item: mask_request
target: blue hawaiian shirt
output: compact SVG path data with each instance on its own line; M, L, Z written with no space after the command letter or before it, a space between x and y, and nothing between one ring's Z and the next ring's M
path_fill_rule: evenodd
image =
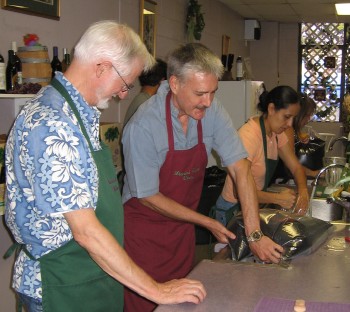
M19 114L9 135L6 147L6 179L7 183L5 220L16 241L23 244L34 257L38 258L63 245L72 239L72 233L62 213L84 208L96 208L98 193L98 180L97 169L92 157L87 141L81 132L80 127L75 116L64 98L51 85L41 89L37 95L26 104ZM13 286L15 290L28 296L38 299L42 299L42 291L40 265L38 261L30 260L22 250L15 262L13 280ZM100 113L97 108L89 105L69 81L65 79L61 73L56 73L56 77L64 86L71 96L79 112L87 131L94 150L100 150L99 137L99 123Z

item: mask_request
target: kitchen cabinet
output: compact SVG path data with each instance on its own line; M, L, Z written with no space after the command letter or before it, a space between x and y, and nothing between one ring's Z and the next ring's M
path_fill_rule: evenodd
M226 110L232 121L235 128L237 129L241 126L252 116L258 114L256 106L259 101L259 96L264 90L264 83L260 81L241 80L243 81L219 81L218 85L218 89L215 94L215 96ZM221 167L221 162L216 152L212 152L208 158L208 163L207 167L216 166Z
M237 129L245 123L248 118L259 113L256 107L259 100L259 96L264 90L264 83L261 81L257 81L243 80L241 81L219 81L218 88L215 95L221 103L225 108L231 118L234 125Z
M8 134L15 119L18 114L27 101L31 99L35 95L31 94L0 94L0 134Z

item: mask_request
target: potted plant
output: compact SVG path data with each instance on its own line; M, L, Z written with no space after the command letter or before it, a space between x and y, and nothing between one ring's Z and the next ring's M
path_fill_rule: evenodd
M189 41L193 41L192 39L200 40L202 32L205 26L204 17L202 13L201 12L201 6L198 2L197 0L190 0L189 3L187 12L186 25L187 32L189 40Z

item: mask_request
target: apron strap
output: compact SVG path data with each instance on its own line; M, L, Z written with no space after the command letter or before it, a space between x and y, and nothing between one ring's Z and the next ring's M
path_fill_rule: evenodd
M267 152L267 147L266 132L264 123L263 119L263 115L261 115L259 119L263 142L264 149L265 165L265 179L264 184L263 191L266 191L271 179L272 179L275 170L277 165L278 159L276 160L268 159ZM278 139L276 135L276 142L278 142Z
M171 96L171 91L169 91L166 98L166 122L168 138L169 151L173 151L174 149L174 140L172 127L171 114L170 102Z
M15 251L16 256L17 255L23 250L23 251L31 260L36 261L38 260L27 250L25 244L21 244L17 242L14 242L5 253L3 256L4 260L5 259L9 258Z
M16 312L22 312L23 310L23 305L19 298L17 299L16 308Z
M59 81L55 78L51 81L51 84L66 100L76 117L81 128L82 132L88 143L91 151L93 152L94 150L91 143L85 127L78 111L71 98L71 97L68 92Z

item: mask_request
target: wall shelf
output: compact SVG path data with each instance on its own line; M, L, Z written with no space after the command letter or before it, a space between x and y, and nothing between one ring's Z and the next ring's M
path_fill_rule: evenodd
M35 96L35 94L0 94L0 99L8 99L25 98L31 98Z

